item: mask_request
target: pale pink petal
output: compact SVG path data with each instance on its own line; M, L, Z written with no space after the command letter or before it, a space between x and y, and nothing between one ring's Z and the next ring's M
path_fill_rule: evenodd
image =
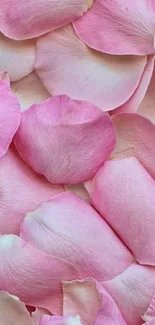
M80 316L74 316L76 317L70 316L65 316L67 317L59 316L43 316L40 321L39 325L84 325L81 323Z
M24 304L19 301L20 300L14 299L10 294L6 293L8 292L0 291L0 324L3 325L33 325L32 320Z
M81 18L73 23L77 34L87 45L102 52L112 54L131 54L142 55L154 53L155 16L155 6L154 1L142 0L96 0L91 9Z
M37 43L36 63L35 66L37 73L47 89L53 95L65 94L75 99L84 100L88 100L101 108L102 110L107 111L111 110L119 106L128 100L132 95L138 86L147 62L147 57L129 56L113 56L104 54L90 49L76 36L71 25L65 27L52 32L42 37L38 38Z
M116 129L116 136L117 134L116 140L117 139L115 148L111 156L112 159L120 159L132 156L135 156L153 177L155 178L155 149L154 145L155 137L155 125L151 123L148 119L136 114L132 114L128 113L129 114L120 114L113 117L113 122Z
M153 325L153 324L155 321L155 296L154 296L148 308L143 317L142 317L144 321L149 323L149 324L151 323ZM153 321L152 323L150 322Z
M155 56L148 56L146 65L142 76L139 84L137 88L133 94L126 103L125 103L111 112L111 116L112 115L120 113L133 113L137 112L138 109L140 104L144 101L145 103L145 94L147 97L147 91L149 86L150 88L150 83L154 68L154 66ZM143 115L145 116L146 115L142 113L142 115Z
M72 265L54 256L50 256L44 253L42 253L36 250L20 238L14 235L0 235L0 290L8 291L12 294L19 297L19 299L26 304L47 309L52 313L60 314L61 310L62 298L61 285L61 281L77 279L81 279L81 273Z
M154 248L155 244L155 235L154 237L155 229L155 206L154 202L155 194L155 182L136 158L132 157L121 160L107 161L99 171L92 182L89 186L89 190L93 205L110 225L127 247L131 250L138 262L144 264L155 265L155 252Z
M0 35L0 70L2 70L6 71L9 75L11 81L16 81L26 76L34 70L35 56L36 49L35 42L34 40L26 41L15 41L8 38L1 34ZM15 13L15 9L14 6L12 9L13 9ZM2 12L2 11L0 11L0 17ZM2 5L2 0L1 2L1 7ZM1 18L0 20L0 25L1 23ZM2 10L2 6L1 9Z
M108 158L114 148L115 142L115 131L109 116L90 103L73 100L65 96L56 96L37 105L33 105L27 110L22 113L20 126L15 138L15 143L18 150L23 159L37 172L44 175L51 183L58 184L76 184L92 178L98 170Z
M102 281L102 280L111 278L123 271L132 263L133 257L127 249L100 215L88 204L73 193L65 192L55 196L49 201L42 203L38 209L28 214L21 225L21 229L20 236L34 247L47 253L61 258L68 261L80 269L83 277L90 276Z
M15 149L12 146L8 151L0 160L0 234L10 233L14 233L18 234L19 230L20 224L26 213L38 207L41 202L48 199L54 195L63 191L63 187L54 185L48 183L44 177L39 176L30 169L19 156Z
M8 84L0 79L0 158L6 153L14 135L19 127L21 115L20 112L20 107L19 103L17 99L12 93Z
M81 317L82 325L126 325L126 324L115 302L114 301L100 283L90 278L87 278L81 281L76 280L68 282L63 282L63 315L75 315L79 314Z
M68 185L64 185L65 190L71 192L75 193L76 194L83 199L88 203L90 203L90 198L89 194L84 186L84 184L77 184L73 185L75 184L72 185L68 184L70 185L66 184Z
M134 264L125 271L115 278L111 280L104 283L103 284L105 288L116 302L124 318L128 325L138 325L142 324L142 316L150 304L150 303L155 291L155 268L151 267L143 266Z
M0 71L0 79L2 80L10 86L10 78L7 72L4 71Z
M27 1L23 0L17 1L19 0L1 0L0 23L0 28L1 32L10 38L19 40L24 39L32 38L46 33L51 30L60 27L83 15L92 4L93 0L47 0L43 1L37 0L31 0Z
M35 72L33 72L24 78L16 82L13 82L11 85L11 89L18 99L20 103L21 110L23 111L29 107L30 105L39 103L50 97L52 97L44 87L40 80L37 76Z
M45 309L43 308L36 308L36 310L31 313L31 315L34 325L40 325L40 320L43 315L45 316L46 315L51 315L51 313Z

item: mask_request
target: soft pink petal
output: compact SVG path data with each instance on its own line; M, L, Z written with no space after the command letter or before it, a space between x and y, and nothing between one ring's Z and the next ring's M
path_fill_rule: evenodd
M155 182L135 157L125 159L106 162L96 175L89 187L90 195L94 206L105 219L135 256L139 263L153 265L155 265L155 252L154 248L155 244L155 235L154 237L155 229L155 206L154 202L155 194Z
M143 100L145 101L145 94L147 97L147 90L149 86L150 88L150 83L154 68L155 58L155 56L148 56L146 65L142 76L139 84L137 88L133 94L126 103L125 103L111 112L111 116L112 115L120 113L133 113L137 112L138 109L140 104L144 101ZM144 115L145 117L145 114L141 114Z
M77 280L69 282L63 282L63 315L75 315L79 314L81 316L81 320L83 325L124 325L126 324L117 306L113 300L107 292L100 283L92 279L88 278L81 281L77 281Z
M11 88L13 92L17 97L20 103L21 110L23 111L29 107L30 105L39 103L50 97L52 97L44 87L40 80L37 76L35 72L33 72L24 78L16 82L14 82L11 84Z
M147 119L136 114L131 114L121 114L113 117L113 122L116 129L117 140L115 148L111 156L112 159L120 159L132 156L135 156L153 177L155 178L155 149L154 145L155 137L155 125L153 124Z
M145 322L147 323L147 322L151 325L151 324L153 325L155 321L155 296L154 296L148 308L143 317L142 317Z
M74 316L65 316L67 317L59 316L43 316L40 321L39 325L84 325L81 322L80 317L78 316L72 317Z
M34 40L26 41L17 41L11 40L3 35L1 33L0 36L0 70L6 71L9 75L11 81L16 81L26 76L34 70L35 56L36 49L35 42ZM0 17L2 13L2 0L1 2L1 6ZM11 1L5 1L5 3L9 3ZM13 9L15 13L15 9L13 5ZM1 23L1 17L0 19L0 25Z
M14 233L18 234L21 221L22 221L26 213L38 207L41 202L48 199L52 196L63 191L63 187L50 184L43 177L36 174L27 166L19 156L15 149L12 146L8 151L0 160L0 234L10 233Z
M20 300L15 299L10 295L6 292L2 291L0 291L0 324L3 325L33 325L32 320L24 304L19 301Z
M96 0L91 9L81 18L73 23L75 29L78 36L89 46L105 53L114 54L131 54L142 55L154 53L155 16L155 6L154 1L142 0Z
M147 57L129 56L110 56L90 49L76 36L71 25L69 25L64 28L59 29L39 38L37 41L37 50L35 67L38 74L45 86L52 95L66 94L74 99L87 100L100 107L102 110L107 111L114 109L127 101L132 95L138 86L147 62Z
M12 93L8 84L0 79L0 158L6 153L14 135L19 127L21 115L20 112L20 108L19 103L17 99Z
M10 78L7 72L3 71L0 71L0 80L2 80L10 86Z
M76 194L83 199L88 203L90 203L90 198L89 194L84 186L84 184L77 184L73 185L75 184L72 185L68 184L70 185L66 184L68 185L64 185L65 190L71 192L75 193Z
M16 39L18 40L36 37L40 35L44 34L51 30L60 27L83 15L92 4L93 0L47 0L43 1L37 0L31 0L27 1L23 0L17 1L19 0L1 0L0 23L0 29L4 34L10 38Z
M79 268L83 276L90 276L102 281L102 280L111 278L123 271L132 263L133 259L131 254L107 224L92 207L73 193L65 192L52 197L51 200L43 203L38 209L28 214L21 225L21 229L20 236L34 247L47 253L65 259Z
M36 250L20 238L14 235L4 235L0 237L0 290L8 291L12 294L17 296L26 304L47 309L52 313L60 314L61 310L62 293L61 292L61 281L77 279L81 278L80 272L72 265L54 256L50 256L44 253L42 253Z
M136 265L134 264L125 271L115 278L111 280L106 282L103 284L106 289L115 301L122 313L122 314L128 325L138 325L142 324L142 315L144 314L150 303L155 291L155 268L151 267Z
M75 101L64 95L54 97L37 105L33 105L27 110L22 113L21 122L19 129L15 137L15 143L18 150L23 159L37 172L44 175L49 181L55 184L76 184L92 178L98 170L108 158L114 147L115 143L115 131L111 121L110 117L92 104L87 102Z

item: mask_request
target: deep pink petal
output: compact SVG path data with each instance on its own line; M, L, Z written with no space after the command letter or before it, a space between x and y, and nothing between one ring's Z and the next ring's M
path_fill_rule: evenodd
M75 29L78 36L89 46L105 53L114 54L131 54L142 55L154 53L155 16L155 6L154 1L142 0L96 0L91 9L81 18L73 23Z
M64 28L59 29L39 38L37 42L36 65L35 65L37 73L47 89L53 95L65 94L75 99L82 100L88 100L101 108L102 110L107 111L112 110L126 102L132 95L138 86L146 65L147 59L144 55L143 57L133 56L110 56L90 49L76 36L71 25L69 25Z
M20 112L20 108L19 103L17 99L12 93L8 84L0 79L0 157L1 157L6 153L14 135L19 127L21 115Z
M66 96L56 96L37 105L33 105L27 110L22 113L21 122L19 129L15 137L15 143L18 150L23 159L37 172L44 175L51 183L57 184L68 183L73 184L80 183L93 177L98 170L108 158L114 147L115 143L115 131L111 121L110 117L92 104L87 102L75 101Z
M155 135L155 125L153 124L147 119L136 114L131 114L120 114L113 117L113 122L116 129L117 140L115 148L111 156L112 159L121 159L132 156L135 156L153 177L155 179L155 149L154 145Z
M63 282L63 315L75 315L79 314L81 317L81 321L83 325L124 325L126 324L116 304L107 292L100 283L90 278L86 278L85 280L79 281Z
M102 281L105 279L109 279L123 271L132 263L133 259L131 254L107 224L92 207L73 193L65 192L52 197L51 200L43 203L38 209L28 214L24 220L21 229L20 236L34 247L47 253L64 259L75 265L75 266L79 268L83 276L90 276Z
M31 0L27 1L23 0L17 1L19 0L1 0L0 23L0 28L1 32L10 38L19 40L24 39L32 38L46 33L53 29L57 28L64 25L83 15L92 4L93 1L89 0L77 0L79 1L71 0L48 0L44 1L36 0Z
M54 185L48 183L44 177L39 176L30 169L19 156L15 149L12 146L8 151L0 160L0 234L11 233L19 234L19 230L20 224L26 214L39 206L40 202L48 199L52 196L63 191L63 187Z
M135 256L139 263L153 265L155 265L155 252L154 248L155 244L155 235L154 237L155 229L155 206L154 202L155 194L155 182L136 158L131 157L126 159L110 161L107 161L97 174L91 184L89 184L89 190L93 205L105 219Z
M50 311L50 312L59 314L61 310L62 293L61 292L61 281L67 280L80 279L81 277L79 271L72 265L58 258L40 252L36 250L20 238L14 235L4 235L0 237L0 290L8 291L12 294L19 297L25 304L44 308Z
M80 320L80 317L78 316L72 317L74 316L65 316L67 317L59 316L43 316L40 321L39 325L83 325Z
M142 324L142 317L150 304L150 303L155 291L155 268L151 267L143 266L134 264L125 271L115 278L111 280L106 282L103 284L106 289L115 301L122 313L122 314L128 325L138 325Z

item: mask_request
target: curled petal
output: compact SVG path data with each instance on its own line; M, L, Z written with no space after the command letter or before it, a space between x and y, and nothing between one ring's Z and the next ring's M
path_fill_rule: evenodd
M131 157L121 160L110 161L106 162L96 175L91 184L88 184L90 196L91 196L93 205L105 219L135 256L139 263L152 265L155 266L155 252L154 248L155 244L155 239L154 235L155 231L155 220L154 222L155 208L154 202L155 194L155 182L136 158Z
M105 53L114 54L124 54L145 55L154 53L155 18L155 6L154 1L142 0L96 0L91 9L81 18L73 23L77 35L89 46Z
M17 296L27 305L44 308L55 314L55 313L59 314L61 311L61 302L62 298L61 287L61 281L77 279L81 279L81 274L73 265L53 256L42 253L36 250L20 238L14 235L0 235L0 290L8 291L12 294Z
M0 25L0 29L4 34L10 38L20 40L24 39L33 38L46 33L54 29L64 25L79 17L86 12L88 8L92 5L93 0L54 0L48 0L44 1L36 0L31 0L27 1L23 0L17 1L19 0L1 0Z
M133 56L110 56L90 49L76 36L71 25L65 27L52 32L38 39L37 42L36 63L35 65L36 71L45 86L52 95L66 94L74 99L83 100L88 100L101 108L102 110L107 111L112 110L126 102L132 95L138 86L146 65L147 59L144 55L143 57Z
M38 207L41 202L48 199L52 196L64 190L62 186L53 185L47 182L45 178L40 176L40 177L29 168L19 156L13 146L12 146L4 156L0 160L0 234L13 233L18 234L19 232L20 224L24 217L26 213Z
M28 214L21 225L21 229L20 236L34 247L47 253L65 259L80 269L83 276L91 276L99 280L110 279L121 272L132 263L133 259L131 254L107 224L91 206L77 196L72 193L66 192L52 197L51 200L43 203L38 209Z
M115 145L115 131L109 116L90 103L73 100L66 96L57 96L37 105L33 105L27 110L22 113L21 122L19 129L15 137L15 143L18 150L23 159L37 172L44 175L51 183L58 184L76 184L92 178L97 171L108 158Z
M72 317L74 316L69 316L65 317L61 316L42 316L41 320L40 321L39 325L84 325L81 322L80 317L78 316Z

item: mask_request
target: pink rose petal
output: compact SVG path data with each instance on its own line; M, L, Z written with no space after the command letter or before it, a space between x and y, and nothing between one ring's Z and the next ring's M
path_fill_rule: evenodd
M7 72L3 71L0 71L0 80L2 80L10 86L10 78Z
M47 0L43 1L37 0L29 0L27 1L23 0L17 1L19 0L1 0L0 23L0 28L1 32L10 38L19 40L24 39L36 37L46 33L53 29L57 28L64 25L83 15L92 4L93 0L77 0L79 1L71 0Z
M148 308L143 317L142 317L145 322L151 325L151 324L153 325L155 321L155 296L154 296Z
M88 203L90 203L90 199L89 194L84 186L83 182L82 184L77 184L69 185L71 184L64 185L65 190L68 191L72 192L76 194L83 199Z
M154 248L155 244L155 235L154 237L155 229L155 206L154 202L155 196L155 182L136 158L131 157L123 160L107 161L97 174L91 184L88 184L89 192L94 206L114 230L119 237L131 251L134 254L137 261L142 264L147 264L155 266L155 252Z
M114 54L128 54L145 55L154 53L155 18L155 5L154 1L142 0L96 0L91 9L81 18L75 21L73 24L77 34L88 46L105 53Z
M57 256L68 261L80 269L83 277L90 276L102 281L113 277L123 271L132 263L133 259L131 254L107 224L91 206L77 196L72 193L65 192L52 197L51 200L40 205L38 209L28 214L21 225L21 229L20 236L34 247L51 255Z
M33 105L27 110L22 113L21 122L19 129L15 137L15 143L18 150L23 159L37 172L44 175L49 181L55 184L60 184L64 183L73 184L80 183L93 177L98 170L108 158L115 145L115 131L109 116L90 103L73 100L66 96L57 96L37 105Z
M14 135L16 132L19 126L20 122L20 108L19 103L15 96L14 96L10 90L10 87L4 81L0 80L0 158L6 153Z
M63 191L63 187L54 185L48 183L44 177L39 176L30 169L19 156L15 149L12 146L8 151L0 160L0 234L11 233L19 234L19 230L20 224L26 213L38 207L41 202L48 199L54 195Z
M75 99L82 100L88 100L101 108L102 110L107 111L112 110L126 102L131 97L138 86L148 60L145 56L141 57L135 56L110 56L90 49L76 36L71 25L69 25L64 28L59 29L48 34L42 37L38 38L37 43L36 63L35 66L37 73L47 89L52 95L56 95L65 94Z
M39 325L84 325L81 322L80 317L78 316L73 317L71 316L64 317L62 316L46 316L46 315L42 317L40 321Z
M8 291L12 294L18 296L25 304L48 309L50 312L59 314L61 311L61 302L62 298L61 287L61 281L66 280L80 279L82 274L72 265L54 256L50 256L44 253L42 253L36 250L20 238L14 235L4 235L0 237L0 290Z

